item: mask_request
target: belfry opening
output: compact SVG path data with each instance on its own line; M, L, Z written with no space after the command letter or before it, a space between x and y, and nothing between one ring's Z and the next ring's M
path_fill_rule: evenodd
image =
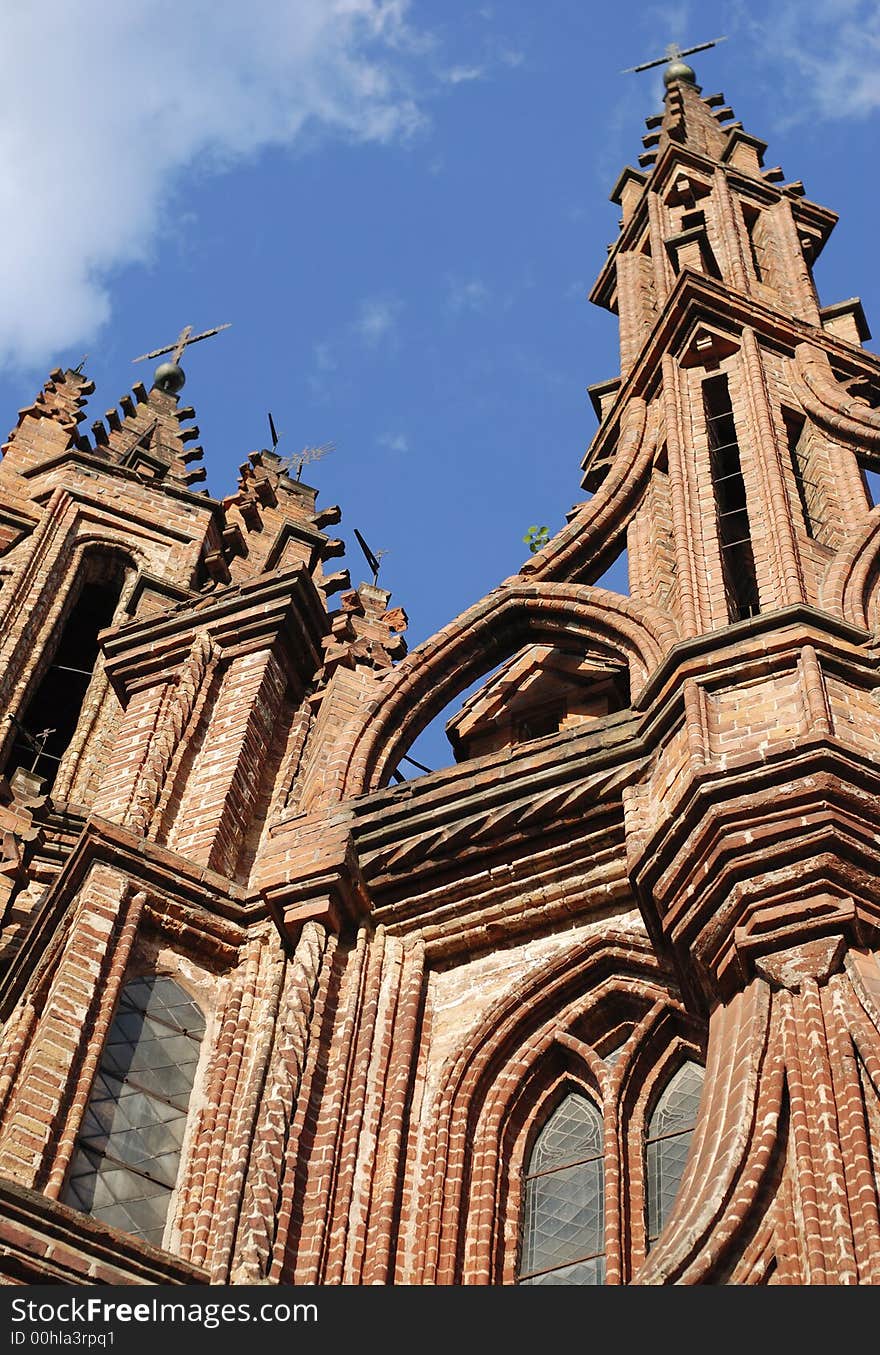
M49 659L32 696L19 716L11 717L14 735L4 774L11 783L19 769L27 773L41 794L51 790L64 755L74 736L100 653L100 633L112 623L118 607L125 579L125 567L117 558L96 555L86 562L73 586L74 601L60 627L56 642L49 647Z

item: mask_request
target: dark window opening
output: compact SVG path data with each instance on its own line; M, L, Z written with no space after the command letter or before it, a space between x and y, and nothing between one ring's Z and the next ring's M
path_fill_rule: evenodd
M726 376L716 376L703 383L703 395L709 445L710 465L716 504L719 543L729 620L735 621L756 615L760 610L758 589L744 481L742 473L739 448Z
M98 634L112 622L119 601L124 577L120 569L114 578L98 582L86 582L66 621L51 664L21 717L13 719L14 741L4 774L10 779L19 767L43 779L45 792L51 788L63 756L73 738L99 651Z
M805 426L805 418L788 410L782 410L791 464L800 503L804 523L807 535L812 538L816 537L814 527L822 524L815 522L810 507L807 492L808 487L816 492L818 487L805 476L806 468L801 441Z
M751 259L757 281L764 281L763 246L756 238L756 231L760 218L760 212L747 206L743 206L743 214L749 246Z
M565 708L564 703L556 703L532 711L515 723L515 737L517 743L546 736L558 732L565 717Z

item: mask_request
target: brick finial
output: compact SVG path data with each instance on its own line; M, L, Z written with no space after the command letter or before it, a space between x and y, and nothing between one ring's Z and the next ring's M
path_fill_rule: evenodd
M363 582L359 588L340 595L340 609L331 615L331 634L324 639L325 659L322 678L325 682L339 666L353 668L362 666L385 672L397 660L405 656L407 649L403 634L408 624L408 617L402 608L388 609L391 592Z
M88 396L94 392L94 383L81 373L72 370L64 371L57 367L50 374L42 389L33 402L19 411L17 426L10 434L8 442L2 448L4 454L14 440L22 436L21 431L26 422L31 419L48 420L62 428L67 436L65 445L70 448L79 440L78 426L85 417L84 407Z

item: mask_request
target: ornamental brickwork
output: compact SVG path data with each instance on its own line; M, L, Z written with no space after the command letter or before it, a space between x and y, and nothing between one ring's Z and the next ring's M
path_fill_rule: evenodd
M864 471L880 468L880 368L858 300L821 306L811 270L837 219L763 158L766 148L679 61L667 71L664 113L649 119L644 152L614 187L622 221L591 297L620 319L620 375L590 388L600 425L583 462L586 499L519 572L407 655L405 612L376 584L352 588L333 529L341 519L271 451L251 453L229 498L208 496L193 413L168 386L137 387L85 434L86 376L56 369L10 435L0 465L0 1280L7 1284L871 1284L880 1281L880 616L880 508L873 507ZM420 731L481 676L487 681L450 723L453 766L405 781L405 754ZM626 546L629 596L594 585ZM599 1145L568 1159L561 1148L563 1117ZM688 1123L672 1094L684 1068L700 1092Z

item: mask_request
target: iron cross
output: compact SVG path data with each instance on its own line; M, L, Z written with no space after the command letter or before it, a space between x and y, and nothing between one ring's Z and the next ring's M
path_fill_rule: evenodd
M231 322L208 330L202 333L191 337L192 326L186 326L180 333L174 343L149 352L132 360L134 362L157 357L167 353L172 353L172 363L178 364L185 347L189 345L214 335L231 326Z
M725 40L727 36L723 36L686 49L680 49L677 44L669 44L666 49L666 55L624 70L620 73L630 73L639 72L661 64L666 64L693 53L708 49Z

